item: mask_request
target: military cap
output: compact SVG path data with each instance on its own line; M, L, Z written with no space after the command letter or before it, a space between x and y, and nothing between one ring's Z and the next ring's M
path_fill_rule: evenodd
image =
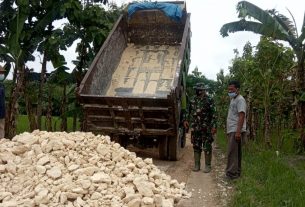
M193 88L193 89L198 90L208 90L209 88L209 86L208 86L203 83L196 83L194 87Z

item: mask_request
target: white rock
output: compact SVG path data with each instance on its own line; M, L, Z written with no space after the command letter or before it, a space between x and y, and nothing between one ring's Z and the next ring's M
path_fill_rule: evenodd
M83 189L88 189L91 185L91 181L89 180L81 180L79 181Z
M146 197L152 197L154 195L153 191L153 187L149 182L145 181L142 177L137 177L139 178L136 178L133 182L135 185L137 189L140 194Z
M66 193L62 192L60 195L60 202L61 204L65 204L66 203L68 199Z
M165 199L163 198L162 197L160 194L156 194L154 197L154 202L156 206L157 207L162 207L162 199Z
M56 166L53 167L49 170L47 171L47 175L52 178L55 179L59 178L60 176L61 178L62 173L60 168Z
M49 200L47 196L44 196L39 195L35 196L34 200L36 205L44 204L48 204L49 202Z
M20 155L24 153L29 150L29 147L28 147L24 145L18 145L20 146L16 146L12 148L11 152L15 154L16 155Z
M150 165L154 163L153 162L152 158L148 158L144 159L144 161L145 163Z
M6 169L6 166L4 165L0 165L0 173L4 173Z
M142 159L136 156L136 154L123 148L118 144L111 142L109 137L105 137L100 135L96 136L91 133L74 132L76 133L56 132L52 133L39 131L35 130L32 134L26 133L17 136L11 140L0 140L0 201L1 199L0 207L4 204L8 206L42 207L65 206L97 206L120 207L124 206L133 207L168 207L173 205L182 198L189 198L191 194L185 190L185 183L180 183L164 173L160 171L157 167L153 165L152 159Z
M69 166L68 169L69 171L73 171L79 168L80 166L76 164L73 164Z
M64 145L69 148L73 148L75 144L75 142L71 140L65 139L63 139L61 140Z
M7 172L12 174L16 174L17 168L16 164L14 162L10 161L9 161L6 166L6 168Z
M173 207L174 205L174 201L171 199L162 199L162 203L161 206L164 207Z
M98 172L100 173L95 173L91 178L92 182L95 183L109 183L110 185L111 181L111 177L109 175L102 172Z
M145 205L153 205L154 203L154 199L149 197L144 197L142 200L142 204Z
M18 136L17 135L16 141L21 143L26 144L30 146L34 144L38 143L39 138L36 136L34 136L28 133L24 133L22 134Z
M1 160L5 162L13 161L15 157L15 155L11 152L4 152L0 153Z
M67 199L73 199L71 200L76 199L78 199L76 198L80 196L76 193L68 192L66 194Z
M17 201L13 200L9 201L6 201L0 204L1 206L6 207L14 207L18 206Z
M10 192L0 192L0 200L2 200L7 197L11 197L12 195L12 193Z
M131 195L127 195L123 200L124 203L128 203L132 200L139 199L141 202L142 196L139 194L129 194Z
M73 189L72 188L72 192L79 194L85 194L89 192L80 187L78 187Z
M48 156L45 156L41 158L37 161L37 165L42 165L42 166L50 162L50 160Z
M83 174L88 176L92 176L94 173L99 171L99 168L97 167L86 167L88 168L83 168L75 170L74 173L74 174L79 175L83 175Z
M40 174L45 174L46 170L46 167L41 165L36 165L36 171Z
M128 202L127 206L130 207L140 207L141 205L141 199L135 198L137 199L134 199L129 202Z
M123 189L126 195L131 195L135 194L135 189L133 187L129 186L128 187L124 187Z
M101 198L102 198L102 194L98 192L94 192L91 197L92 200L97 200Z
M76 202L78 205L84 207L82 206L86 206L86 202L83 200L81 199L83 198L77 197Z
M36 144L32 146L32 148L34 151L36 155L42 154L43 153L40 145Z

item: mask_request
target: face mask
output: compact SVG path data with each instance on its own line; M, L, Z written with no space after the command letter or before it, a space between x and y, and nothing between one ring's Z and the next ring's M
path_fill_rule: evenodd
M0 81L4 80L5 76L4 74L0 74Z
M230 98L232 98L236 97L237 93L235 92L229 92L228 94Z

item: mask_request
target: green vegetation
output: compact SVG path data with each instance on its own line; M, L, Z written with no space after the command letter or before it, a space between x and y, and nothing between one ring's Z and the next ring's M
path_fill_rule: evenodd
M262 35L262 39L256 47L257 51L253 53L251 45L245 46L243 56L235 58L233 65L234 70L229 72L235 77L246 82L244 86L248 91L248 99L255 95L254 91L259 89L261 98L263 103L264 119L264 138L267 145L271 146L270 137L271 122L278 122L276 126L281 127L281 121L286 113L285 122L289 118L287 113L291 112L291 106L293 106L293 116L294 124L293 128L298 128L300 131L298 152L305 151L305 54L305 47L304 43L305 37L305 17L302 26L298 32L294 17L290 11L291 19L274 9L262 9L252 3L245 1L240 1L236 7L238 15L239 21L231 22L224 24L220 30L220 34L225 37L231 33L243 31L250 31ZM286 48L277 40L282 40L288 43L290 47ZM253 128L250 120L250 132L252 137ZM249 99L250 107L253 102ZM260 97L253 97L256 101ZM252 116L252 108L249 115ZM273 108L275 100L275 111ZM274 116L272 112L278 114Z
M235 187L235 191L231 199L230 206L238 207L241 206L265 207L294 206L304 206L305 200L305 177L304 156L297 156L291 152L293 149L293 139L288 139L284 142L285 146L283 151L279 151L279 155L277 157L276 149L267 149L265 145L260 144L260 142L251 140L243 147L242 175L240 179L232 182ZM225 152L226 148L226 138L224 132L219 130L217 141L218 146ZM287 132L287 135L297 137L297 134ZM277 136L273 136L274 139Z
M0 63L4 62L4 67L6 76L11 72L13 79L6 85L11 85L6 91L7 96L6 111L5 137L12 138L17 132L17 122L18 114L26 114L29 118L29 127L30 131L43 128L43 116L49 117L47 123L47 129L51 131L52 125L50 117L55 116L59 116L61 120L60 125L60 130L67 130L67 117L71 116L74 120L78 119L82 120L82 112L79 104L76 98L76 92L90 64L101 46L107 37L114 23L123 10L112 4L108 4L107 9L103 5L109 2L106 0L84 1L76 0L54 0L50 1L40 0L21 0L17 1L3 0L0 3L0 43ZM66 59L60 52L70 47L73 43L77 43L76 50L77 57L73 62L76 66L72 68L66 67ZM32 61L42 62L40 68L28 68L28 63ZM50 74L47 73L47 62L51 62L55 70ZM55 26L54 22L59 22L64 21L63 25ZM39 61L35 55L36 51L40 52ZM32 72L35 71L42 71L39 73ZM72 70L72 74L67 72Z
M18 116L17 129L17 134L30 131L29 121L28 120L28 116L24 115L20 115ZM53 131L60 131L61 120L60 117L52 117L52 125L53 129L56 129ZM67 124L68 130L66 131L70 132L73 131L73 118L69 117L68 116ZM45 124L46 120L44 115L42 118L42 126L41 130L45 130L47 129ZM77 128L75 129L79 130L80 129L80 125L78 121L77 124Z

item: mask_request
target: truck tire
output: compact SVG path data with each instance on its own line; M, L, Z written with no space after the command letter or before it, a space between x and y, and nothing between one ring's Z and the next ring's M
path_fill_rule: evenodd
M159 159L163 160L167 160L168 158L168 145L167 140L168 140L166 136L162 137L160 137L158 141L159 155Z
M181 148L184 148L186 145L186 130L183 128L182 130L183 132L181 140Z
M168 142L168 150L169 160L174 161L175 161L179 160L181 151L181 130L178 130L178 132L177 136L175 136L169 137Z

